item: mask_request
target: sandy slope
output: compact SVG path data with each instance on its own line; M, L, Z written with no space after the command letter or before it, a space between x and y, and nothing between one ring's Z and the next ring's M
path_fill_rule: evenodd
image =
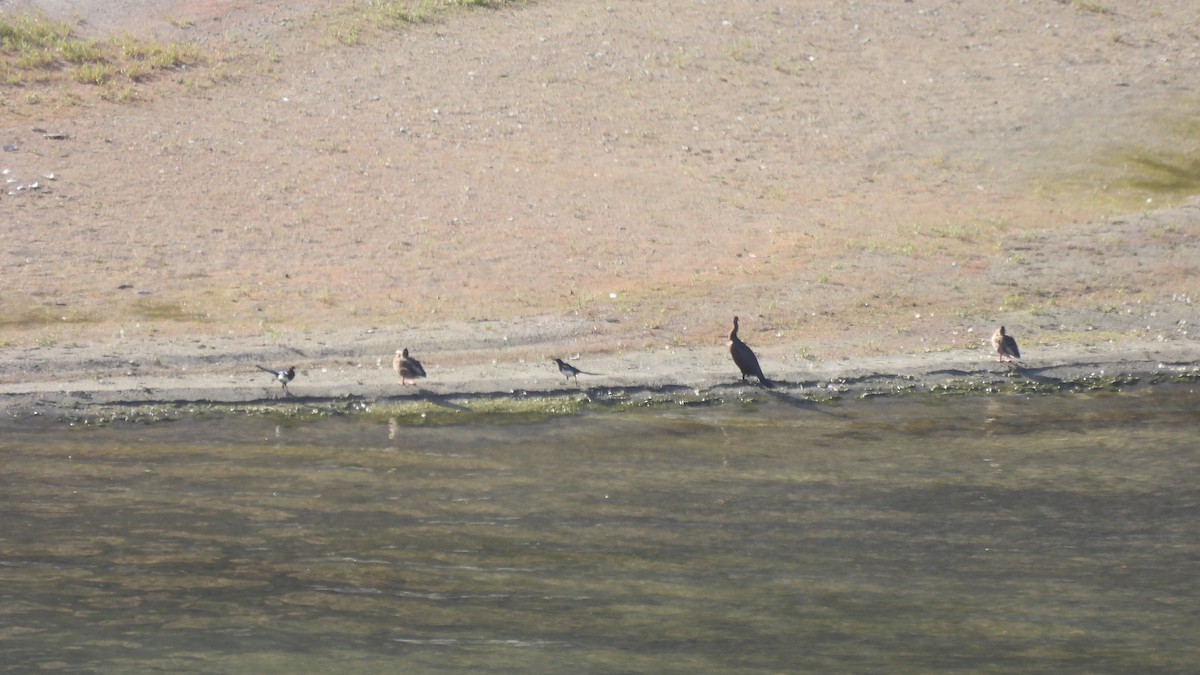
M38 391L127 391L130 399L183 398L220 387L243 399L264 394L251 362L296 362L315 395L394 393L384 367L397 346L413 347L451 391L551 386L557 376L544 359L565 353L644 385L731 377L721 349L733 313L744 317L743 336L785 381L829 378L865 358L892 358L882 371L938 370L941 362L987 363L981 347L997 323L1010 325L1032 361L1050 365L1100 349L1152 369L1160 358L1142 347L1158 345L1172 363L1194 360L1200 203L1188 200L1198 142L1193 108L1200 79L1200 6L1187 0L1149 3L981 2L949 3L540 1L467 12L386 34L365 30L358 45L338 41L362 18L338 2L258 3L214 0L155 3L40 1L48 13L82 19L81 31L193 41L223 60L145 85L140 103L109 104L87 89L42 91L34 105L23 88L1 88L0 140L19 149L0 156L7 179L41 188L0 193L4 293L0 300L0 385L12 396Z

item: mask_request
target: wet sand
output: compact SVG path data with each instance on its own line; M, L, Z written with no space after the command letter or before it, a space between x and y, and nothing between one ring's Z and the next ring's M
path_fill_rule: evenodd
M775 386L770 390L741 380L725 348L665 347L651 351L576 356L569 350L556 351L580 369L597 375L580 375L577 382L561 375L554 363L542 355L552 345L565 345L566 341L495 346L490 359L487 345L463 341L456 349L412 354L421 359L429 377L414 385L401 385L391 367L390 345L399 343L395 336L372 334L321 336L286 347L207 339L163 343L133 351L60 348L7 351L0 367L12 374L19 365L29 371L17 381L0 383L0 408L7 423L105 418L156 419L203 412L255 412L278 406L312 411L364 412L380 406L432 403L465 413L481 403L490 411L527 411L529 401L566 399L582 403L663 404L775 399L800 405L829 403L883 395L1090 392L1200 380L1200 364L1191 345L1174 342L1125 341L1097 347L1050 347L1026 354L1022 365L1000 363L985 349L847 358L829 361L790 360L773 349L759 349L759 360ZM271 375L255 368L258 363L280 368L295 364L298 372L286 395ZM504 335L503 326L493 326L501 343L521 340L519 334Z

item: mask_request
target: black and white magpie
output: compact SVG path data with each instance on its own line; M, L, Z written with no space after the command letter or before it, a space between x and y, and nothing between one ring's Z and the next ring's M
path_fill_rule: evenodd
M289 396L288 383L295 378L295 369L293 365L284 370L274 370L261 366L255 366L261 370L270 373L281 383L283 392Z
M551 359L558 365L559 370L567 379L574 378L578 382L577 376L580 374L591 375L598 375L600 374L583 371L566 362L559 358L555 358Z

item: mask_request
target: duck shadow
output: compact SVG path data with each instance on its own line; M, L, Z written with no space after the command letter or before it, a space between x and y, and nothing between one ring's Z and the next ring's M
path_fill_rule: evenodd
M417 389L420 393L424 394L423 399L433 405L458 412L470 412L470 408L454 402L450 400L448 395L436 394L423 390Z
M1002 370L990 369L974 370L946 369L927 372L927 378L956 377L1004 376L1014 378L1018 377L1026 379L1037 384L1062 387L1067 384L1063 379L1042 374L1047 368L1033 368L1013 363L1007 365Z
M1061 388L1067 385L1063 379L1042 374L1042 369L1032 369L1021 366L1016 366L1009 370L1008 374L1014 377L1021 377L1031 381L1040 385L1049 385Z
M389 396L384 400L397 401L409 399L423 401L435 406L458 412L470 412L469 408L451 400L454 394L439 394L429 389L423 388L418 385L413 385L412 393L405 393Z

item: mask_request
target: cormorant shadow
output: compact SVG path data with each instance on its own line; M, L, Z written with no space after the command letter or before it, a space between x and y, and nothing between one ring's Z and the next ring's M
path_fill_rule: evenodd
M819 403L797 395L775 388L770 388L762 386L763 391L776 401L794 407L836 417L845 417L845 415L828 410ZM779 380L771 380L776 387L787 386L793 386L786 382Z
M840 418L846 415L830 411L822 404L783 390L787 388L803 387L803 383L791 383L781 380L771 380L771 386L767 386L760 383L744 382L739 382L723 385L716 385L713 389L736 388L744 388L750 386L755 386L769 398L775 401L792 407L811 411Z

